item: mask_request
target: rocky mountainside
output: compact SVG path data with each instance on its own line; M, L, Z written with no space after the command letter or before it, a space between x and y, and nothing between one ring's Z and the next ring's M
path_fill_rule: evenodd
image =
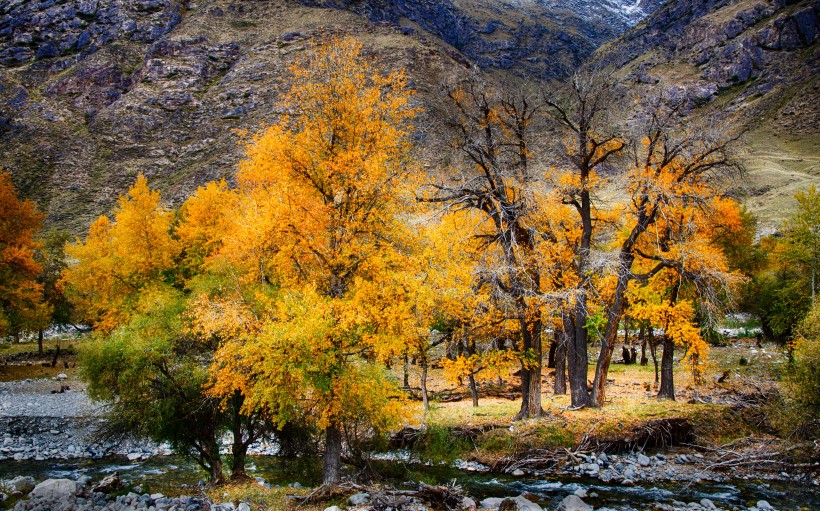
M276 120L278 93L287 88L287 70L296 55L310 50L312 42L330 36L353 35L363 40L367 50L386 70L407 68L420 102L430 103L448 77L471 68L462 55L448 47L402 34L398 28L370 22L355 14L311 8L279 0L253 1L208 0L197 4L163 0L84 0L25 2L14 0L0 4L0 54L4 58L0 76L0 166L11 170L15 183L46 210L49 222L79 233L85 229L95 215L108 211L141 171L171 202L179 203L203 182L232 175L241 152L239 130L255 131ZM430 125L429 119L421 118L421 125Z
M480 67L507 70L534 79L562 77L572 72L601 44L622 34L661 5L664 0L390 0L302 0L306 5L321 6L346 10L360 14L375 22L388 22L402 27L405 33L423 32L441 40L463 53Z
M744 132L742 157L749 172L740 190L747 196L746 203L770 228L779 225L792 207L794 192L820 182L820 85L820 50L817 43L819 37L820 3L816 0L706 0L702 1L672 0L621 37L599 48L587 64L616 67L618 77L631 89L647 94L672 87L689 96L701 113L724 112L727 132Z

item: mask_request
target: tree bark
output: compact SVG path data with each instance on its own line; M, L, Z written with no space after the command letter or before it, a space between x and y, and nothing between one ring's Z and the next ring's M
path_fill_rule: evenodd
M218 452L218 447L216 447L216 454L211 453L210 469L210 483L213 485L218 485L224 482L223 466L221 458Z
M650 348L650 353L653 361L655 378L654 383L657 386L659 383L659 368L656 350L657 350L657 346L656 341L654 334L654 329L650 326L648 340Z
M409 361L407 353L405 353L403 363L403 378L404 388L407 389L409 388Z
M668 335L664 335L663 342L663 353L661 363L661 371L660 388L658 397L668 398L675 401L675 396L673 376L674 350L674 342Z
M647 345L647 339L645 334L645 330L643 326L641 326L639 336L642 342L641 349L641 356L640 365L645 367L648 363L648 360L646 351Z
M421 361L422 366L421 379L421 391L423 403L423 407L425 411L430 411L428 392L427 387L428 365L426 358Z
M44 333L42 328L41 327L38 331L38 355L41 356L43 355L43 349Z
M548 355L548 359L547 368L552 369L556 367L556 355L557 347L560 342L558 330L556 330L555 336L554 340L550 344Z
M479 407L477 389L475 377L472 372L469 376L469 386L471 394L472 400L472 407Z
M540 318L529 321L525 319L520 320L525 354L531 354L531 359L525 360L522 364L521 386L522 390L522 405L517 417L521 419L539 417L544 413L541 403L542 344L541 346L542 323Z
M568 379L571 397L571 406L575 408L585 407L589 404L589 394L587 388L588 366L587 341L586 331L583 325L578 322L586 320L586 303L583 294L578 300L574 313L574 319L565 322L565 332L570 333L567 345L567 361Z
M555 352L555 371L554 394L557 395L563 395L567 393L566 367L567 357L567 337L563 330L561 330L556 343L557 345Z
M246 478L245 465L247 450L254 437L252 418L241 415L241 409L244 403L244 397L240 391L236 390L232 398L232 428L233 438L231 468L231 479L241 479Z
M332 424L325 429L325 449L323 479L323 484L334 486L340 482L341 478L341 456L342 444L341 431L338 425Z

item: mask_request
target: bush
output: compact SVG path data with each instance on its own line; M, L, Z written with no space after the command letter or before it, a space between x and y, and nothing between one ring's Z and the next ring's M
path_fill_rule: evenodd
M793 347L793 361L790 365L785 380L788 404L790 411L790 426L800 437L809 438L820 426L820 373L820 304L815 304L798 326Z

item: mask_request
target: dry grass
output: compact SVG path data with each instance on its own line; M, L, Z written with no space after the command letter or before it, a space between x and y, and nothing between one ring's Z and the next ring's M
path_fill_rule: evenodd
M652 362L649 366L613 364L609 373L608 402L602 409L569 410L570 401L568 395L552 396L552 379L545 375L542 403L546 414L543 418L515 422L511 421L520 408L520 401L494 398L479 399L479 407L473 407L469 399L448 403L432 403L432 409L425 414L418 403L417 420L433 428L472 427L492 425L501 426L479 435L472 444L471 452L461 454L488 463L514 452L535 448L570 448L578 444L584 436L615 437L651 420L672 417L685 418L693 427L699 442L706 444L720 444L753 434L755 429L743 421L722 398L752 378L772 380L786 358L781 349L771 343L758 350L753 339L734 339L727 346L712 348L703 384L695 386L687 366L679 364L675 366L676 401L657 399ZM434 390L448 387L439 371L431 371L431 386ZM715 381L728 370L729 376L722 384ZM593 352L589 357L592 363L598 354ZM748 361L748 365L740 365L741 357ZM593 369L590 365L590 380ZM676 360L683 354L678 352Z
M214 488L208 492L208 497L215 502L233 502L237 507L240 502L246 502L253 510L286 511L296 511L298 502L288 498L288 495L307 496L311 490L303 488L281 487L266 488L254 481L240 483L232 483ZM326 505L306 504L297 507L301 511L321 511Z

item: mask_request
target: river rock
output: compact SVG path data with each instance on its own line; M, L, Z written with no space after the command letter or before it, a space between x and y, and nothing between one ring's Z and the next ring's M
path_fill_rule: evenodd
M7 488L14 492L18 492L25 495L31 492L35 487L35 482L33 477L27 476L17 476L6 484Z
M342 509L337 506L331 506L326 508L325 507L324 511L342 511L340 510Z
M639 454L637 458L638 464L639 464L646 467L650 466L651 462L650 458L646 456L643 454Z
M501 498L491 497L490 498L486 498L480 501L481 508L488 509L498 509L501 503L505 499Z
M237 508L237 511L251 511L250 506L246 503L245 502L241 502ZM334 506L332 506L337 508L335 509L339 509L338 507Z
M48 499L57 499L66 497L75 494L78 490L78 485L75 481L68 479L49 479L37 484L31 492L32 497Z
M703 498L702 500L701 498L700 504L701 506L707 509L713 509L711 510L717 509L715 505L711 500L707 498Z
M460 506L462 510L467 511L475 511L477 506L475 501L469 497L465 496L462 499Z
M558 506L557 511L593 511L593 508L586 503L579 497L576 495L569 495L564 498Z
M362 505L367 503L370 498L369 494L365 493L358 493L349 497L348 501L350 505L357 506Z
M756 505L755 507L760 510L763 511L771 511L775 509L771 504L764 500L759 500Z
M498 508L499 511L542 511L542 508L537 504L530 501L522 496L515 497L509 497L502 500Z

